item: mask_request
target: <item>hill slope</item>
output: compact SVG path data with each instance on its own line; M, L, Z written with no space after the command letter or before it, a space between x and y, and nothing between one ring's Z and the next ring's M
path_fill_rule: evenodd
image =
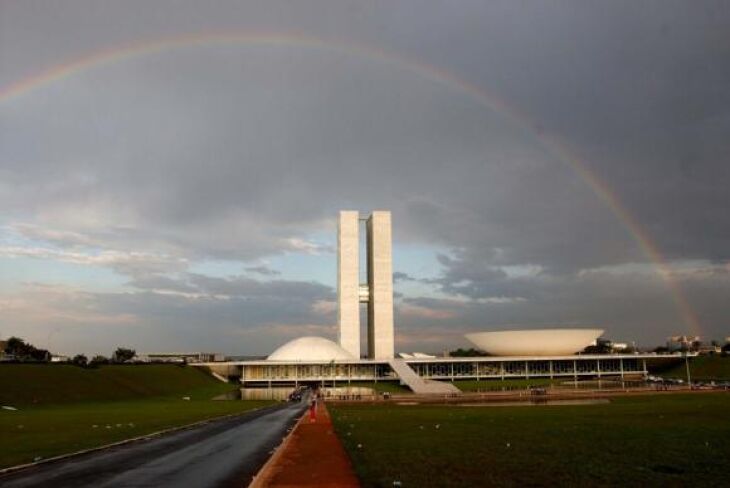
M730 356L712 355L706 356L699 356L690 360L690 373L693 380L703 381L718 380L730 380ZM682 362L660 374L669 377L686 378L686 365Z
M172 365L110 365L89 369L68 365L18 364L2 364L0 368L0 405L18 405L72 403L90 401L113 401L170 396L188 396L202 398L209 398L217 393L228 391L232 386L223 384L197 368Z

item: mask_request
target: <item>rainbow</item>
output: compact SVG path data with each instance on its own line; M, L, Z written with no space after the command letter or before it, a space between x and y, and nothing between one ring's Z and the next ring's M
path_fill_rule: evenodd
M85 56L54 66L37 74L0 88L0 105L50 83L62 80L87 69L117 62L136 57L174 49L221 44L243 44L249 46L295 46L336 52L379 61L412 73L465 95L482 106L506 116L518 127L537 140L548 153L567 164L575 171L597 197L608 207L639 246L643 253L653 264L659 276L665 284L686 327L695 335L701 335L701 327L698 317L683 292L670 266L651 237L611 190L567 145L536 130L528 116L485 90L438 67L414 60L374 47L346 42L325 40L307 35L293 33L241 32L237 31L225 32L216 31L195 33L131 43L93 52Z

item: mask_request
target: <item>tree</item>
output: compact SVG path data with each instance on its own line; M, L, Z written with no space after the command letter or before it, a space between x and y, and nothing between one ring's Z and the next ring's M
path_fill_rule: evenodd
M72 364L82 367L86 367L88 363L88 361L87 357L83 354L78 354L74 356L72 360Z
M39 349L17 337L12 337L7 340L5 351L8 354L14 355L17 360L24 361L50 361L50 352L44 349Z
M487 354L483 352L473 348L467 349L460 348L449 352L450 357L478 357L487 356Z
M20 338L12 336L7 340L6 345L5 352L9 354L13 354L17 356L17 355L24 354L27 346L24 340Z
M118 363L122 363L128 361L132 359L136 356L136 351L132 349L120 347L116 349L113 355L113 361Z
M32 349L28 353L27 357L34 361L50 361L51 354L48 350L42 349L38 349L31 346Z
M609 340L602 338L596 339L596 344L588 346L584 348L583 353L588 354L608 354L612 352L613 343Z
M97 366L103 364L107 364L109 363L109 359L102 355L95 355L91 360L89 363L90 366Z

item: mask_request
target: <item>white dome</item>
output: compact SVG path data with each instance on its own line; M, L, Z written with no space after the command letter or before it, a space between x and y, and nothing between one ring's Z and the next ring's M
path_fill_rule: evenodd
M597 338L603 334L604 330L600 329L541 329L537 330L522 330L485 332L466 334L465 337L484 351L495 356L548 356L571 355L594 343Z
M320 337L308 336L298 338L290 341L276 349L267 359L273 361L316 361L329 362L335 360L351 360L355 359L352 355L345 350L339 345L328 339Z

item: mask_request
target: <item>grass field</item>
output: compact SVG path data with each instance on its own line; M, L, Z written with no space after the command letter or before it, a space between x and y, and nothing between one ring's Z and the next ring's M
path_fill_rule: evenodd
M330 408L337 431L353 461L356 471L364 486L391 487L396 480L404 487L453 486L727 486L730 469L730 395L724 393L622 397L604 405L495 407L342 405Z
M101 445L165 429L227 414L236 413L271 404L267 401L235 401L185 400L175 399L147 399L134 401L90 402L26 408L16 411L0 410L0 431L2 435L2 447L0 451L0 468L29 462L33 460Z
M699 356L690 360L690 370L692 381L730 380L730 356L712 355ZM661 376L686 379L686 367L683 361L668 370L660 372Z
M458 380L451 383L464 392L497 391L515 389L526 389L532 386L537 386L542 387L567 381L568 380L558 380L546 378L536 378L532 379L517 379L495 380Z
M212 396L231 390L235 386L225 384L194 368L168 365L108 366L88 370L65 365L0 365L0 405L11 406L18 410L0 409L0 468L97 446L197 421L249 410L271 404L271 401L211 401Z
M44 364L0 364L0 405L42 405L91 401L112 401L176 395L193 395L203 398L208 398L230 390L234 387L218 381L197 368L172 365L109 365L96 368L82 368L70 365Z

